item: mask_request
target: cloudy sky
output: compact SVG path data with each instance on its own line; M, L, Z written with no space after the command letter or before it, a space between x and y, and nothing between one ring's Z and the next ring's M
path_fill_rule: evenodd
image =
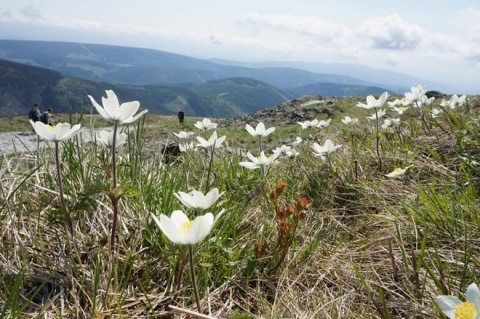
M216 0L81 0L0 0L0 39L50 40L121 45L156 49L201 58L218 58L241 61L314 61L328 63L355 63L404 73L439 82L464 86L467 93L472 92L480 93L480 0L364 0L246 0L238 1Z

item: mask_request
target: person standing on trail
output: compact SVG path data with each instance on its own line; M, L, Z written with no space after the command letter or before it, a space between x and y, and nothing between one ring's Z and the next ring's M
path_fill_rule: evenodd
M184 117L185 115L184 110L185 109L181 108L178 113L178 115L179 123L182 124L184 123Z
M38 103L34 103L32 107L29 112L29 118L34 122L36 122L40 120L41 113L39 108L39 104Z

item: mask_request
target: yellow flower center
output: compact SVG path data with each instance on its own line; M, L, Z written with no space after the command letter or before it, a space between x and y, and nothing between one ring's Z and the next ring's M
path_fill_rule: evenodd
M462 302L462 303L456 306L454 310L454 318L457 319L475 319L478 313L474 304L470 302Z
M180 230L182 234L185 234L186 232L191 226L193 222L193 219L191 222L190 220L181 224L181 228Z
M47 124L47 128L52 132L55 132L55 127L48 125Z
M393 172L395 173L399 173L402 172L403 169L401 168L395 168Z

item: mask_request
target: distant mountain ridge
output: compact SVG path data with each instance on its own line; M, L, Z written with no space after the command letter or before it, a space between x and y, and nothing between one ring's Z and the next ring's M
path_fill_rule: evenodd
M55 112L92 112L92 106L86 95L92 95L98 100L105 95L105 90L113 89L121 101L139 100L143 108L148 108L150 113L168 115L176 114L179 108L185 108L188 116L229 117L260 110L273 106L295 98L292 93L278 89L263 82L248 78L231 78L196 84L190 83L174 86L139 86L117 85L101 82L102 83L62 75L61 73L48 69L7 61L0 59L0 117L9 117L26 115L34 102L39 102L43 111L46 107L52 107Z
M184 83L205 83L209 81L228 78L243 77L252 78L269 84L284 90L316 83L333 83L349 85L380 86L380 85L348 76L329 73L316 73L303 69L281 66L269 67L251 67L236 65L228 65L157 50L105 45L57 42L0 40L0 58L16 62L53 69L67 76L77 77L98 82L106 82L114 84L141 85L170 85Z

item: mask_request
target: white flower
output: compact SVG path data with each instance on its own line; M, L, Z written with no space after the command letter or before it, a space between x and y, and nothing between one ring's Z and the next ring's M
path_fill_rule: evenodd
M295 140L295 141L292 142L293 147L294 146L297 146L301 144L303 141L303 139L302 138L297 136Z
M301 127L302 129L306 129L314 127L317 127L319 121L316 119L315 119L311 121L297 122Z
M388 92L384 92L379 98L378 100L372 95L367 96L366 99L367 104L361 103L357 103L356 107L360 107L368 109L377 108L382 107L385 103L388 97L389 97L389 93Z
M193 135L195 134L193 132L189 132L181 131L178 133L174 133L176 132L172 133L178 138L181 140L187 140Z
M198 139L199 144L197 144L198 147L209 148L213 148L211 147L217 148L221 147L226 138L226 136L223 136L219 138L217 138L217 133L218 132L214 131L208 141L203 138L199 136L197 136L197 141Z
M405 99L408 103L412 103L421 102L424 95L425 95L426 91L421 85L416 85L418 86L411 87L411 92L406 92L405 95Z
M398 125L400 123L400 119L396 118L391 118L393 119L385 119L383 124L380 126L385 129L391 127Z
M480 314L480 291L478 286L474 283L471 283L467 289L465 302L460 301L457 297L447 295L443 295L436 297L436 301L438 305L443 312L448 318L453 319L474 319L479 318Z
M188 208L193 209L207 209L211 207L220 197L224 192L220 193L217 188L214 188L204 195L202 192L195 190L189 193L182 192L174 193L174 196L184 205Z
M399 107L393 107L394 110L400 115L402 115L408 108L409 110L409 107L401 106Z
M327 139L324 144L323 146L322 146L317 143L315 143L311 146L315 154L313 155L318 156L323 156L332 152L336 151L339 148L343 146L341 145L334 145L334 143L329 139Z
M317 123L316 127L321 128L323 128L328 127L331 121L331 119L329 119L326 121L322 120L318 121L318 125Z
M377 114L379 119L383 117L386 113L383 109L380 109L376 112L378 113L374 113L369 117L366 118L369 119L376 120L377 116Z
M388 101L387 104L388 106L392 108L402 105L404 105L405 101L404 99L401 100L397 99L396 99L392 102Z
M103 107L98 104L93 98L92 96L88 95L89 98L94 106L102 117L108 120L111 120L120 124L126 124L131 123L135 121L149 110L145 110L134 116L138 109L139 109L140 103L136 101L127 102L120 104L118 99L115 93L111 90L106 90L107 97L102 97L102 103Z
M390 178L395 178L404 175L410 167L414 166L412 165L403 168L395 168L394 171L393 171L389 173L385 175Z
M216 123L211 122L211 120L207 118L204 118L200 123L200 121L195 123L194 126L201 130L205 131L203 132L217 128L218 124Z
M249 169L255 169L263 167L270 165L277 159L280 154L279 152L274 152L272 156L268 157L267 158L262 150L259 157L257 158L254 156L249 152L247 153L247 157L249 158L251 162L240 162L239 165L245 167Z
M454 109L463 105L466 101L466 95L462 95L461 97L456 96L458 95L453 95L449 101L445 101L443 98L440 104L442 106L447 106L452 109Z
M192 142L188 143L179 143L179 148L181 152L185 152L189 150L197 150L196 147L196 145Z
M213 213L208 213L202 216L197 216L194 220L190 220L180 209L172 212L171 217L161 214L158 219L153 213L151 215L157 225L162 231L168 239L174 243L182 245L193 245L204 239L211 231L214 225L214 224L223 213L223 210L214 220Z
M273 152L276 153L280 153L278 154L284 155L290 158L293 158L300 154L297 151L291 147L286 145L283 145L280 147L275 148Z
M75 135L80 132L81 126L80 124L75 124L77 125L72 126L68 123L59 123L54 126L47 125L39 121L36 122L30 121L33 126L36 133L42 138L48 141L59 142L64 141L69 139Z
M272 127L266 130L264 123L263 122L259 122L256 127L255 129L251 126L248 124L245 125L245 129L247 130L249 134L255 137L258 136L265 137L269 135L276 130L274 129L276 128Z
M346 125L352 125L358 123L358 118L350 118L349 116L345 116L345 118L340 120Z
M113 139L114 135L113 134L113 130L108 131L104 130L101 130L97 136L97 142L98 142L103 146L107 148L111 148L113 145ZM118 134L117 132L115 143L116 148L120 147L126 143L126 137L127 137L126 133L122 133Z
M436 117L440 116L440 115L443 111L439 109L435 108L433 108L431 112L432 118L436 118Z

